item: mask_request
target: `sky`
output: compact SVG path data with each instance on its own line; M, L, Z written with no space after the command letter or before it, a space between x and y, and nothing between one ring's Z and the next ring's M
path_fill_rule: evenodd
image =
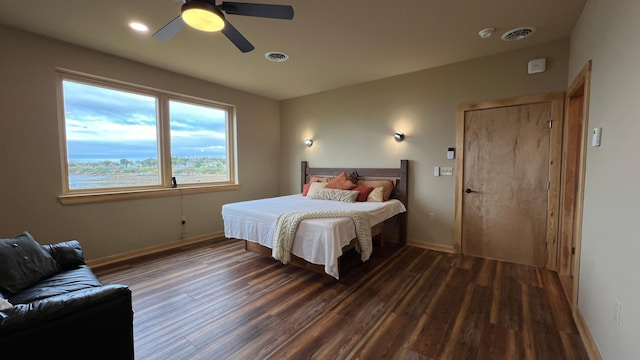
M120 91L64 80L63 83L67 148L69 161L93 161L126 159L133 160L141 160L149 158L158 158L157 149L156 98L149 95ZM172 156L187 157L226 157L225 114L224 110L173 100L169 100Z

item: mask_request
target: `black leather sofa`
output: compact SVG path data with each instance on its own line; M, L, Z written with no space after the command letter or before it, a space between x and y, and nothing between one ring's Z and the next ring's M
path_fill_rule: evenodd
M0 359L44 359L49 358L72 359L134 359L133 336L133 313L130 288L123 285L103 285L85 263L80 243L76 240L49 245L40 245L26 232L14 238L0 240L0 301L10 307L0 311ZM44 252L40 254L34 243ZM52 263L45 253L54 259Z

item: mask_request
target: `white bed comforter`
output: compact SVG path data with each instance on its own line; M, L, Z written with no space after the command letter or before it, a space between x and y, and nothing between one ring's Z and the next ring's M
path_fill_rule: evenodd
M391 200L384 202L361 202L351 203L329 200L311 199L300 194L292 195L226 204L222 208L225 236L255 242L272 249L275 222L278 214L289 211L318 210L349 210L364 211L368 213L370 225L373 226L407 210L399 200ZM355 238L356 234L351 218L324 218L322 219L306 219L300 222L292 248L291 253L312 263L324 265L326 273L338 279L338 259L342 254L342 248Z

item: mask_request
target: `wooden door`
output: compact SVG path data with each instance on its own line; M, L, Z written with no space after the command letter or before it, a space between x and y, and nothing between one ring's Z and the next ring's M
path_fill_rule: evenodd
M462 147L462 158L458 158L456 192L456 246L465 254L542 267L555 268L555 249L548 249L548 243L555 245L557 233L557 199L559 180L560 132L552 129L554 117L559 119L557 126L561 126L562 112L558 113L558 104L544 98L526 98L487 104L468 106L459 112L458 127L458 148ZM562 94L555 94L559 99L560 108Z

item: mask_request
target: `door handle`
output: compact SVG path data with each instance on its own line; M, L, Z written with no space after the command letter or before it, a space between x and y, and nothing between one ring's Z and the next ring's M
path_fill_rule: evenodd
M470 194L468 193L476 192L468 188L466 190L465 188L465 193Z

